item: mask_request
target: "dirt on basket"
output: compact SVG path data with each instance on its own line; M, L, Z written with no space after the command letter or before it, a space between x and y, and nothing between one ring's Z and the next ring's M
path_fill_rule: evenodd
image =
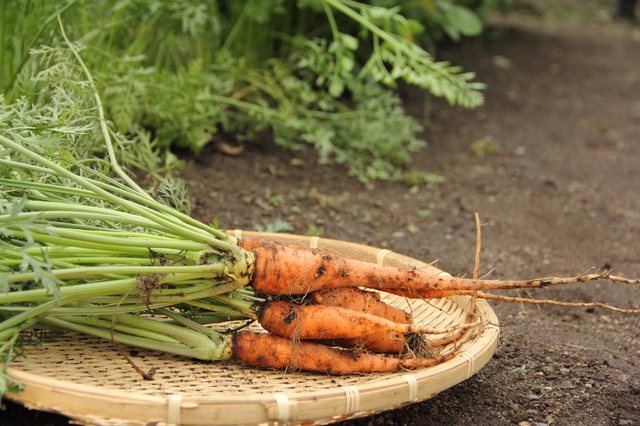
M412 168L437 172L448 178L445 184L412 188L399 183L358 184L339 168L317 165L312 152L287 153L267 142L247 146L239 156L228 156L208 147L198 156L183 154L190 162L183 175L189 185L194 217L208 222L215 216L224 227L248 229L282 220L291 225L287 232L318 235L383 247L427 261L439 260L436 266L455 275L472 274L475 246L474 211L479 213L482 223L481 275L504 279L576 275L591 267L614 270L616 274L640 278L640 30L624 24L563 23L536 18L495 18L483 37L443 48L437 56L477 73L477 80L487 84L486 106L470 111L452 108L413 89L405 90L406 108L423 122L429 147L415 156ZM492 303L503 326L500 345L492 361L474 377L426 401L374 416L343 422L352 426L413 425L636 425L640 425L640 317L590 308L570 308ZM626 308L639 308L640 288L600 282L529 292L532 297L584 302L599 301ZM0 425L67 425L65 417L25 410L10 403L0 417Z

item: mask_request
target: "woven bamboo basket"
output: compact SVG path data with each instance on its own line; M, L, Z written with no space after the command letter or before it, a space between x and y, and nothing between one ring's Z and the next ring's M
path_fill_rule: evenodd
M427 399L446 389L467 379L483 367L493 355L499 339L496 315L487 303L481 300L477 304L477 311L485 320L475 338L462 345L456 357L440 365L419 370L367 375L333 376L293 371L280 371L250 368L231 362L205 362L172 355L123 346L141 369L157 368L153 381L142 380L107 341L70 332L54 342L27 348L27 357L16 360L9 369L10 376L24 385L24 391L6 395L10 399L31 408L63 414L80 424L105 426L126 425L183 426L214 425L218 426L261 425L319 425L370 415ZM349 242L297 235L231 231L238 238L258 236L325 250L365 261L409 268L420 268L435 275L446 273L424 262L386 250ZM412 313L416 322L425 326L442 327L462 322L466 318L469 298L460 296L431 301L411 300L386 294L382 299Z

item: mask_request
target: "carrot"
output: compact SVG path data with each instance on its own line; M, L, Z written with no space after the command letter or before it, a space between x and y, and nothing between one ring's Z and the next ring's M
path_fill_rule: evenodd
M415 270L408 270L360 261L342 256L329 253L316 249L308 249L291 244L261 239L245 239L238 243L242 248L253 251L255 255L255 272L250 284L256 291L272 295L282 295L305 294L323 289L345 287L363 287L373 289L423 289L445 291L466 289L471 290L485 289L486 284L491 288L504 288L505 282L498 281L462 279L448 276L434 276ZM525 285L515 281L510 283L508 288L519 288Z
M238 242L242 248L253 251L255 258L255 272L250 283L257 291L272 295L283 295L306 294L323 289L346 287L363 287L373 289L392 291L402 290L407 297L440 297L474 291L487 290L535 288L542 288L552 285L575 283L599 279L604 279L629 284L639 284L640 280L635 280L614 276L608 273L584 274L576 277L562 278L552 277L529 280L491 280L458 278L451 276L433 276L415 269L408 270L361 261L315 249L308 249L296 245L261 239L246 239Z
M335 346L348 349L359 349L375 353L400 354L409 352L409 342L423 341L417 337L406 339L405 335L389 332L379 334L372 334L355 338L333 339L321 339L316 341L327 346ZM415 334L411 334L411 336L422 336ZM414 343L412 347L416 346Z
M337 306L367 313L399 323L410 324L412 320L411 315L401 309L392 306L380 300L379 293L352 287L339 288L320 290L311 294L311 303L329 306ZM345 348L359 348L378 353L406 353L410 348L407 343L411 343L411 349L420 344L421 335L416 335L410 339L405 339L405 335L392 332L382 332L353 338L326 340L320 342L331 346L339 346Z
M347 348L361 348L372 352L396 354L410 352L414 354L431 353L435 348L460 341L469 329L460 329L443 336L433 339L425 340L423 335L414 333L403 335L389 332L376 334L349 339L336 339L329 341L323 341L320 343ZM311 294L312 303L348 308L365 312L400 323L412 323L412 317L402 309L389 305L381 300L379 293L351 287L344 287L317 291ZM447 292L431 291L433 298L438 298L458 294L455 292ZM403 296L404 292L400 290L389 290L385 291ZM419 291L419 297L423 297L428 291ZM468 292L470 296L474 292Z
M462 324L456 326L439 328L423 327L412 324L397 323L377 316L336 306L312 305L301 306L290 302L280 301L271 301L261 304L257 310L258 320L264 329L280 336L291 337L304 340L354 338L380 333L391 332L399 334L413 333L430 334L442 334L461 329L475 327L477 323Z
M337 288L321 290L311 293L311 297L312 303L330 306L337 306L367 313L399 323L411 323L412 319L410 314L401 309L390 305L380 300L380 293L369 291L363 289L351 287L343 287Z
M303 341L297 342L290 338L244 330L235 335L233 345L233 358L251 366L279 369L295 369L339 375L384 372L427 367L439 364L452 358L456 354L450 353L440 357L420 359L416 358L402 358L376 355L329 347L315 342Z

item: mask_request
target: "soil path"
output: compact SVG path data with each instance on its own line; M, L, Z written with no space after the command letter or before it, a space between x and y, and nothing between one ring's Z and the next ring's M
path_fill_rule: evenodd
M623 25L561 24L534 18L502 18L494 21L482 40L469 41L440 52L439 56L478 74L478 80L487 83L485 107L470 111L450 108L439 100L425 100L420 92L407 91L407 108L424 121L429 147L414 158L413 168L442 173L448 181L441 185L411 189L403 184L380 183L365 187L328 166L317 167L312 153L285 153L269 144L248 147L240 157L227 157L206 149L185 171L197 218L209 221L215 215L223 226L248 229L280 219L291 223L293 233L322 232L325 237L355 241L389 249L428 261L439 259L437 266L457 276L472 272L475 244L474 212L478 212L483 223L482 268L494 278L522 278L575 275L591 267L610 269L631 277L640 277L640 31ZM640 317L597 310L493 304L503 325L501 343L495 357L476 376L426 401L371 417L346 421L345 426L410 425L640 425ZM600 301L628 308L640 305L640 289L602 283L532 292L533 297L580 301ZM51 425L67 424L60 416L33 413L11 406L0 418L0 425L34 424ZM500 148L497 154L476 155L469 146L482 138ZM304 165L292 166L291 159L303 160Z

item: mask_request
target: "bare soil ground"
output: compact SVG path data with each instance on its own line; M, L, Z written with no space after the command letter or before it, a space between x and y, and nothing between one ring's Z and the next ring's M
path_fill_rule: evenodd
M521 16L497 18L482 38L443 48L438 56L478 74L477 80L487 83L486 106L470 111L454 108L413 89L404 89L407 109L423 121L428 148L415 156L412 168L437 172L448 178L445 184L415 188L397 183L359 184L335 167L316 165L313 153L288 153L268 143L247 146L242 156L227 157L209 148L192 160L184 175L190 187L195 217L209 222L215 215L224 227L249 229L280 219L294 224L291 233L309 233L378 246L429 261L438 259L437 266L457 276L472 273L475 247L474 211L482 220L482 272L501 279L577 275L592 266L639 278L640 272L640 30L624 24L570 23ZM500 346L490 363L472 378L426 401L366 418L345 421L344 426L413 425L640 425L640 316L620 314L599 309L505 304L492 303L503 326ZM640 288L599 282L530 292L532 297L576 301L600 301L627 308L640 306ZM0 417L0 425L67 425L64 417L28 411L11 404ZM483 138L496 144L499 152L477 155L470 146ZM291 165L295 157L303 165Z

